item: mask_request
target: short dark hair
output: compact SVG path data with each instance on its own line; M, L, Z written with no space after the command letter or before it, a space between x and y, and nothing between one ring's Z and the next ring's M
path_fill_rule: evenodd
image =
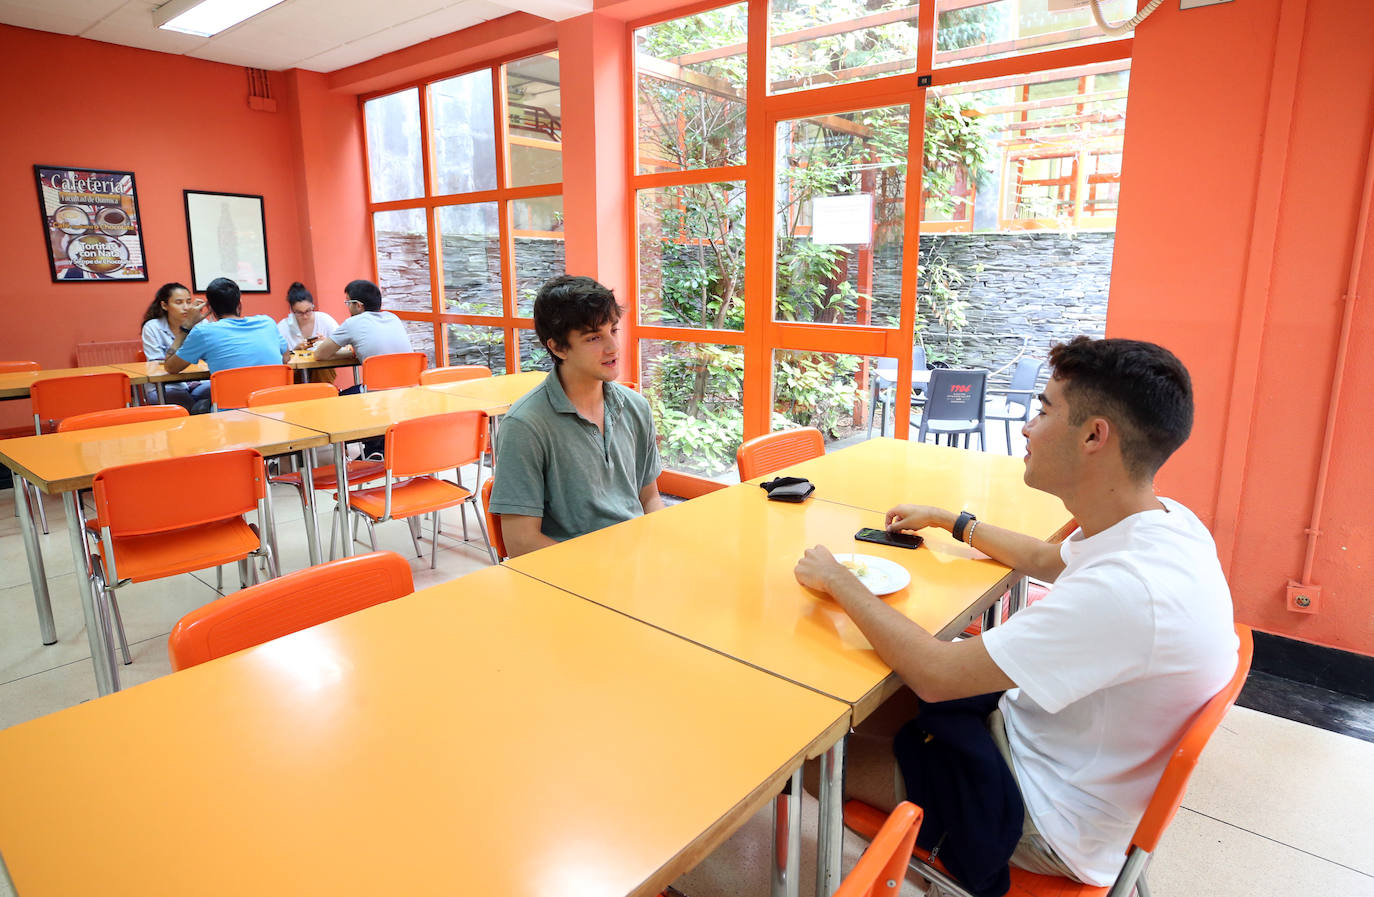
M549 280L542 285L535 299L533 317L536 333L541 345L548 349L550 340L559 350L570 347L570 334L595 331L609 323L618 321L623 311L616 301L612 291L593 279L585 276L562 275ZM550 351L555 365L561 364L563 360Z
M239 312L241 304L241 292L235 281L225 277L213 279L206 289L207 302L217 318L236 316Z
M313 304L313 297L309 290L300 282L293 282L288 289L286 295L286 299L288 307L292 307L296 304L302 302L310 302Z
M380 311L382 307L382 295L378 286L371 281L359 279L348 283L344 289L345 294L349 300L361 302L365 311L372 312Z
M1120 432L1122 457L1128 473L1137 480L1149 479L1190 435L1194 413L1191 379L1185 366L1172 352L1154 343L1127 339L1094 339L1080 335L1069 342L1055 345L1048 354L1053 378L1062 382L1069 407L1069 424L1079 426L1092 415L1106 418Z

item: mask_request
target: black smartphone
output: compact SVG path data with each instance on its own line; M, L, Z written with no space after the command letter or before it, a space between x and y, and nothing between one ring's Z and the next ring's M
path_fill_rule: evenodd
M923 543L923 538L919 535L896 532L889 532L885 530L872 528L863 528L855 534L855 540L896 547L914 549L920 547Z

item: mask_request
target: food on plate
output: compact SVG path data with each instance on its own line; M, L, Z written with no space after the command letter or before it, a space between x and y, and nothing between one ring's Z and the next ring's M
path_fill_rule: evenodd
M856 577L862 578L868 575L869 571L868 565L863 561L855 558L841 561L842 565L854 573Z

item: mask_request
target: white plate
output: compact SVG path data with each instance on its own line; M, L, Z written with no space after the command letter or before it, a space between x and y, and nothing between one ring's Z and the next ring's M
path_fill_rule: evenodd
M841 554L836 557L842 562L862 563L867 569L861 576L855 571L860 582L877 596L887 595L902 589L910 583L910 574L904 567L890 560L863 554Z

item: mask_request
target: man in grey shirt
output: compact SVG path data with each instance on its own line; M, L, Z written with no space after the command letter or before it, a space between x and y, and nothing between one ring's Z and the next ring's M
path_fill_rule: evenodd
M346 306L351 316L336 328L330 336L321 340L314 350L316 360L329 360L346 352L350 346L360 362L374 355L408 352L414 351L404 324L394 313L382 311L382 294L377 285L367 280L354 280L345 287ZM342 390L345 394L359 392L359 386Z
M621 312L611 291L590 278L564 275L545 282L536 298L533 315L536 333L556 364L543 383L516 402L503 420L496 448L496 476L489 509L501 516L504 541L512 558L664 507L655 482L661 471L652 416L647 401L637 392L614 382L619 372L618 324Z

